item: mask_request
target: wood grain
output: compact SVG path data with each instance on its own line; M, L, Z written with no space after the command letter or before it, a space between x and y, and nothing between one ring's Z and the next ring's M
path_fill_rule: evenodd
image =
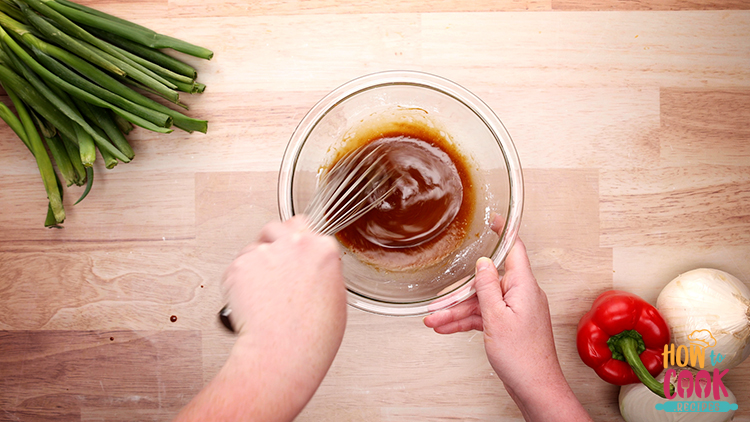
M519 86L541 88L550 86L689 87L701 86L718 87L747 86L747 41L750 30L750 12L707 11L702 13L682 12L633 12L525 13L484 13L465 20L461 14L422 14L421 24L423 37L420 63L426 64L421 70L434 71L462 83L471 81L470 90L480 84L494 87ZM697 37L695 31L700 28L712 28Z
M663 88L660 93L661 113L661 129L658 137L661 151L660 158L663 165L679 165L683 163L701 163L721 165L747 165L750 161L750 89L711 89ZM717 144L723 147L716 148Z
M169 8L169 4L168 0L129 0L125 1L113 0L79 0L75 2L85 6L94 8L103 12L107 13L139 23L139 19L143 19L158 16L168 16Z
M222 172L220 173L200 173L196 175L196 184L197 240L202 244L216 245L210 252L218 259L228 260L226 265L248 244L257 240L257 234L266 223L279 220L276 186L278 172Z
M524 167L526 198L521 231L537 280L549 297L557 350L563 370L578 398L597 421L620 421L616 387L604 383L578 358L574 338L577 322L598 294L613 287L636 293L651 301L676 273L700 266L721 267L749 284L750 205L750 49L750 6L745 1L601 0L403 1L311 1L84 0L85 4L215 50L216 56L208 62L173 53L195 66L208 89L203 95L186 97L190 115L209 119L209 133L157 135L138 129L129 136L137 158L108 172L97 163L97 181L87 201L72 207L80 189L71 189L64 199L69 216L64 230L42 229L46 199L33 158L4 124L0 131L0 331L0 420L166 421L220 370L235 340L219 326L216 313L224 303L220 285L223 271L241 248L254 240L264 223L277 219L276 176L285 146L301 118L326 93L350 79L381 70L408 69L432 72L461 84L489 104L510 131ZM323 385L298 419L302 421L522 421L521 415L485 359L481 333L440 336L425 328L419 318L385 318L351 309L343 345ZM729 373L726 383L740 401L735 421L750 422L749 361Z
M32 240L84 241L99 241L104 243L116 241L150 240L157 241L187 239L194 237L194 175L159 172L132 173L132 168L125 168L128 164L121 164L113 170L106 170L99 165L94 173L105 177L95 177L95 185L87 198L78 205L74 205L84 188L73 187L65 190L64 204L67 217L64 230L45 229L43 225L47 203L46 194L37 170L35 175L8 175L0 178L1 199L6 212L0 213L0 242L22 242ZM34 170L37 165L30 154L23 167ZM146 204L140 199L145 195L154 199Z
M658 10L656 11L668 10L672 11L677 10L748 10L750 6L747 2L740 0L698 1L668 0L595 0L591 1L571 0L552 0L552 10L567 10L571 11L590 10L602 11L609 10Z
M294 1L281 3L272 1L264 0L249 3L245 2L236 2L220 4L201 2L196 0L169 0L170 8L177 16L247 16L275 14L293 15L308 14L359 14L363 11L386 14L403 13L464 12L484 12L530 10L551 10L551 0L505 0L497 1L483 0L469 3L453 0L440 0L427 3L417 0L409 0L405 1L389 0L376 1L370 0L361 0L345 2L330 0Z
M501 384L484 358L481 334L473 333L452 337L440 336L422 328L420 319L387 319L383 322L376 316L352 310L349 314L348 330L336 361L316 398L338 403L337 407L350 410L342 415L357 421L354 412L392 414L392 419L406 419L405 414L426 415L440 413L443 418L461 418L463 414L470 418L473 413L482 408L495 412L499 409L508 408L509 397L504 393ZM425 394L430 394L430 401L414 400ZM319 420L327 418L321 415L312 419L301 416L301 420ZM462 409L456 408L455 403L462 401L468 405ZM315 411L316 401L310 403L309 410ZM375 354L370 352L375 346L382 352ZM461 389L454 388L456 384L468 387ZM521 417L516 408L512 415ZM435 367L443 367L442 371L434 371ZM460 350L454 346L461 344Z
M686 167L672 167L652 169L634 169L630 171L602 171L600 181L601 242L603 246L622 247L659 245L664 246L705 244L710 245L746 245L750 239L750 167L738 167L698 165Z
M485 100L503 121L511 135L525 169L567 168L594 171L599 168L626 168L655 166L659 164L659 142L653 135L660 127L658 89L605 87L547 87L531 90L523 88L500 87L493 89L483 87L475 93Z
M200 347L200 331L170 331L152 332L130 331L0 331L0 389L6 393L0 396L0 406L3 410L1 420L44 420L53 421L115 420L119 421L134 420L153 421L164 420L176 414L202 386L202 379L200 375L201 357L193 351Z
M211 309L221 305L217 289L221 272L197 256L193 247L175 242L153 243L69 243L62 247L47 246L42 251L6 250L0 256L0 291L4 298L0 307L0 328L11 330L55 329L64 330L74 327L85 330L140 329L158 330L180 328L199 329L216 320ZM174 314L179 318L175 324L169 320Z
M527 241L545 248L556 247L599 247L599 215L597 208L599 199L598 174L597 170L539 169L528 169L524 171L525 205L526 217L522 226L521 236ZM528 221L537 222L532 225Z

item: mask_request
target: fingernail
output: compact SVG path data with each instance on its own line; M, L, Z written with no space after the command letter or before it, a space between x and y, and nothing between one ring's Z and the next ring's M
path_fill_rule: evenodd
M477 260L476 264L476 268L477 272L483 271L488 269L494 266L494 262L490 259L486 257L482 257Z

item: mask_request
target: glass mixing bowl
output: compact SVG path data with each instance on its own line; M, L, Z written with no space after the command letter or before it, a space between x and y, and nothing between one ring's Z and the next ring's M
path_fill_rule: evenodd
M321 170L330 165L336 154L358 130L377 121L416 121L439 129L468 162L474 183L474 214L467 233L457 249L437 262L406 270L387 269L362 261L356 254L342 246L342 263L349 304L362 310L385 315L422 315L452 306L472 296L475 261L482 256L489 256L500 267L517 237L522 212L523 186L521 165L511 138L501 121L486 104L468 90L442 77L414 71L388 71L364 76L346 83L325 96L304 117L293 134L284 154L278 182L278 201L281 220L286 220L303 211L311 200L317 186ZM499 215L505 223L499 236L489 228L494 215Z

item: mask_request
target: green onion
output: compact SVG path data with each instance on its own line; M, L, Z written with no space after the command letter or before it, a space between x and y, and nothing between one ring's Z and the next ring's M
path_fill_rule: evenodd
M94 179L93 165L98 149L106 168L113 168L119 161L128 162L136 155L125 136L137 126L159 133L170 133L172 125L189 132L207 132L207 121L189 117L153 97L159 96L187 110L187 106L180 101L180 91L191 94L204 92L205 85L196 81L197 72L192 66L159 50L169 48L209 60L213 54L210 50L160 34L136 24L66 0L0 0L0 82L16 106L17 114L0 102L0 119L4 120L34 155L49 200L46 227L60 227L65 217L62 201L64 184L86 186L76 205L90 194Z
M104 30L130 40L152 48L171 48L186 54L209 60L213 57L213 52L209 50L169 36L163 35L142 26L84 6L65 0L57 1L43 0L45 4L59 12L70 19L80 23ZM28 1L40 1L38 0L24 0Z
M113 105L108 103L93 95L73 85L66 82L42 66L36 61L22 48L0 27L0 38L6 43L3 45L11 48L5 53L16 53L24 63L35 72L43 77L49 82L61 88L72 95L96 105L109 108L131 121L144 127L155 128L151 130L162 131L153 124ZM52 96L48 96L43 92L47 98L51 100L68 117L82 127L98 142L102 144L102 147L109 148L111 153L124 162L130 161L112 146L106 139L100 138L92 128L84 121L78 112L62 104ZM2 21L2 14L0 14L0 24L4 25ZM24 37L33 36L27 32Z
M0 24L7 24L7 27L16 29L18 33L22 33L22 39L25 44L31 47L37 56L41 52L62 61L73 68L77 69L99 85L116 93L123 93L116 84L116 81L94 66L67 51L43 41L30 34L17 29L12 23L7 21L0 13ZM166 117L157 115L153 118L160 120ZM74 83L78 83L78 79L74 79ZM43 69L42 73L48 74Z
M130 52L172 71L187 77L193 80L197 78L197 72L195 68L158 50L139 44L105 31L91 27L85 26L84 28L91 33L115 46L119 47Z
M42 136L46 138L53 137L57 135L57 131L55 127L36 113L33 109L29 109L29 112L33 120L36 124L42 133Z
M86 181L86 170L81 160L79 149L77 143L66 137L64 133L60 132L59 131L58 136L66 150L72 166L75 171L77 176L77 180L76 184L80 186Z
M57 181L57 177L55 173L50 159L25 105L8 85L3 84L6 92L15 106L19 119L22 124L28 138L31 150L36 159L37 163L47 194L50 206L55 219L56 223L62 223L65 219L65 212L63 208L62 199Z
M105 149L99 148L99 151L105 163L105 167L108 169L112 169L118 164L118 160L111 154ZM107 137L106 133L99 127L94 127L95 130L102 136Z
M78 125L74 125L75 137L78 140L79 154L84 167L92 167L96 157L96 144L91 134Z
M190 93L202 93L205 89L205 85L196 82L186 83L179 81L175 80L171 80L177 87L178 90L183 92Z
M49 56L38 50L34 52L39 62L62 79L75 86L109 103L128 111L133 114L149 121L158 126L165 127L171 127L173 118L165 114L135 103L95 84L87 80Z
M23 61L27 65L35 72L43 77L49 82L58 86L70 94L98 106L108 108L135 124L153 131L164 133L169 133L171 130L156 125L127 111L113 105L65 81L41 65L35 60L21 47L0 27L0 37ZM33 40L39 40L29 33L24 33L23 37L24 41L28 41L35 45ZM108 142L104 139L100 139L92 129L87 132L104 145ZM123 162L128 162L127 158L123 156L118 152L110 151ZM0 13L0 25L5 25L3 21L8 19ZM85 128L91 128L85 123L81 125Z
M50 228L54 228L59 229L63 228L57 221L54 214L51 203L47 205L48 207L47 215L45 221L45 227ZM61 200L63 197L63 188L58 176L55 174L56 183L60 192Z
M73 205L76 205L86 198L90 192L93 184L94 178L94 172L93 167L86 167L86 180L87 182L84 191L81 196Z
M163 77L166 81L171 83L173 88L178 88L172 81L172 80L190 84L194 82L194 79L175 72L153 63L130 52L116 46L112 46L120 53L137 63Z
M0 1L0 11L6 14L19 21L25 21L26 19L23 13L19 8L12 6L4 1Z
M44 36L72 52L98 66L111 72L125 76L126 72L94 51L88 48L82 43L71 37L48 22L27 7L24 3L20 3L28 22L40 31ZM23 29L29 30L28 27Z
M144 118L159 126L166 127L173 123L178 127L189 132L196 131L207 133L207 121L190 118L134 91L80 58L52 45L29 38L32 49L36 48L35 53L38 59L49 69L72 84L85 89L89 92L132 113ZM53 56L69 66L82 72L92 81L99 85L99 87L90 83L67 68L61 65L45 55Z
M108 113L104 109L93 106L81 100L75 100L76 104L85 117L87 118L97 126L103 130L106 135L118 149L130 159L132 160L135 154L124 136L112 120Z
M12 70L16 71L11 62L11 61L10 57L6 54L3 48L0 48L0 64L3 64L10 67ZM1 3L2 0L0 0Z
M62 175L68 186L79 183L79 177L72 165L70 158L66 149L62 142L58 137L56 128L36 113L33 109L28 109L29 113L37 126L42 133L44 139L58 169Z
M23 125L16 115L4 104L0 102L0 116L20 138L31 152L34 153L25 129ZM45 227L50 227L61 228L58 221L52 206L52 202L49 202L47 216L45 220ZM55 180L60 196L60 201L62 204L63 194L63 189L58 177L55 173ZM67 172L63 158L55 158L58 163L58 168L61 168L61 173ZM6 89L6 91L16 104L21 102L19 100L12 91ZM50 150L55 154L53 145ZM61 161L63 163L61 167Z
M120 116L116 114L109 112L110 115L120 131L125 135L129 134L134 128L133 124L127 120Z
M61 98L57 95L26 66L15 54L7 41L3 47L13 66L42 96L54 106L61 111L70 119L82 126L86 124L85 120ZM0 34L7 38L7 33L0 29Z
M108 44L106 50L84 42L84 45L106 58L116 63L125 69L127 74L132 78L174 100L179 100L179 94L173 90L177 87L166 79L145 67L116 50L115 47Z
M78 183L78 176L73 166L67 151L63 143L56 135L52 137L45 137L45 140L50 152L53 157L59 171L68 186Z
M179 106L187 110L190 108L178 100L174 101L147 87L133 80L128 78L115 75L114 78L123 84L129 87L137 89L141 91L159 96L169 101L174 104Z
M82 163L86 166L91 166L95 158L94 149L88 146L89 139L96 142L100 148L106 149L110 154L122 159L127 162L130 159L124 155L109 142L106 137L101 136L83 117L67 95L56 87L49 87L36 78L24 64L11 57L17 67L22 69L25 77L32 82L32 85L53 104L75 123L73 126L79 143L86 142L86 145L80 147ZM87 135L81 135L84 131Z
M128 62L128 60L122 56L118 57L118 52L107 43L95 37L56 11L52 9L40 0L21 0L37 11L53 21L71 36L77 38L83 42L90 44L89 48L124 70L127 74L145 85L166 95L172 95L178 98L178 94L170 89L152 75L147 74L148 71L143 69L137 69L138 65L133 62Z
M31 145L27 136L24 128L22 124L18 118L4 103L0 102L0 119L4 120L8 125L18 136L31 152Z
M17 96L56 127L58 131L62 132L71 139L75 139L74 123L48 102L44 97L22 78L5 65L0 65L0 82L5 87L12 89Z

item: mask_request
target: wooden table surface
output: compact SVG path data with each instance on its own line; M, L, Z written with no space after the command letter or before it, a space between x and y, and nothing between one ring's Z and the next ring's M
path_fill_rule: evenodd
M210 120L209 133L157 135L137 129L131 138L137 159L107 172L99 165L94 190L84 202L74 207L75 188L66 197L68 217L63 230L44 230L45 194L32 156L4 124L0 127L0 421L167 421L219 370L234 340L215 320L222 303L220 278L225 267L266 222L277 219L276 178L284 148L298 121L328 91L357 76L389 69L421 70L447 77L479 95L498 113L517 145L527 182L522 232L537 279L549 296L558 352L565 373L579 399L597 421L620 421L616 387L603 382L579 360L574 341L576 324L598 294L613 287L637 293L653 303L662 287L680 272L703 266L724 269L750 284L750 10L748 1L606 0L353 1L313 0L302 1L88 0L86 4L215 50L212 61L192 60L208 88L203 95L184 98L192 115ZM523 419L486 360L479 332L441 336L424 327L420 318L387 318L350 309L346 336L330 372L298 421L487 421ZM735 420L750 421L750 360L724 378L740 401Z

